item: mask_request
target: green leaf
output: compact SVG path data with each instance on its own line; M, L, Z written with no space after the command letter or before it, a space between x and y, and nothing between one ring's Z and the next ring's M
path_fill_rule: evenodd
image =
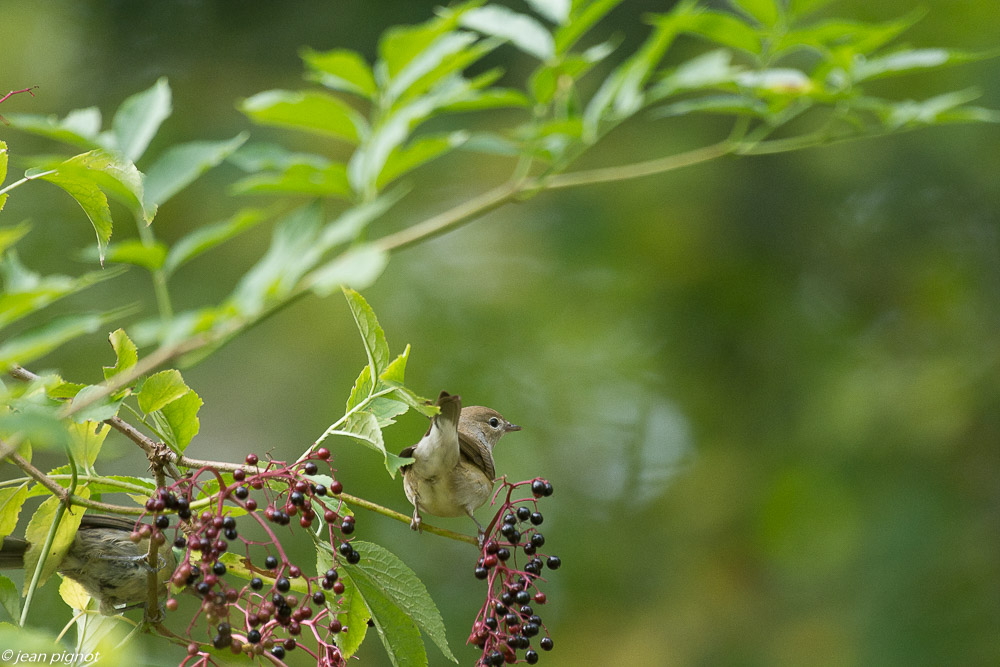
M412 570L394 554L377 544L355 540L352 545L362 556L357 565L344 564L342 569L363 597L384 645L394 665L426 664L427 659L417 627L436 644L447 659L458 662L448 645L444 623L437 608L424 585Z
M605 16L622 2L622 0L595 0L587 3L581 2L574 2L569 20L556 31L554 41L556 52L560 54L567 52L580 38Z
M7 370L14 364L26 365L37 359L42 357L66 342L80 336L93 333L114 314L104 315L78 315L59 318L44 326L31 330L0 344L0 369Z
M343 291L362 338L371 371L371 378L379 377L389 364L389 350L384 332L379 324L375 314L365 299L357 291L344 287Z
M572 4L571 0L527 0L527 3L538 13L553 23L558 24L565 24L569 19Z
M649 92L649 100L658 100L680 92L706 88L712 88L733 82L743 68L731 65L732 55L729 50L719 49L695 57L663 75L662 79Z
M244 132L231 139L219 141L198 141L173 146L160 155L147 171L145 179L145 190L144 201L147 208L161 205L209 169L218 165L246 141L249 135Z
M153 413L165 441L178 452L183 452L200 430L200 420L196 417L204 401L192 390L163 407L158 413Z
M169 276L179 267L203 253L225 242L250 229L271 217L271 212L262 209L246 208L240 210L227 220L203 226L183 237L169 249L163 267L165 271Z
M294 164L287 167L282 172L254 174L239 181L231 187L234 194L262 194L285 193L337 198L347 200L351 199L352 191L347 176L347 168L345 164L337 162L331 162L323 167L317 167L311 164Z
M147 414L161 409L169 403L178 399L190 391L189 387L185 384L179 371L172 369L156 373L145 380L137 396L140 409Z
M636 52L614 70L590 100L583 115L584 137L589 144L599 136L600 123L607 118L614 120L624 119L639 110L645 102L643 92L645 85L667 50L681 30L690 24L692 16L697 15L699 11L694 0L682 0L669 13L655 17L653 33Z
M32 516L26 529L25 538L29 543L29 547L24 557L25 570L28 574L34 571L40 559L42 550L51 527L56 520L57 512L63 503L53 495L44 500ZM39 579L38 584L40 587L56 570L72 543L83 516L85 512L79 511L64 511ZM82 497L89 497L89 490L85 487L79 487L75 492ZM26 594L32 578L29 574L25 579L24 590Z
M11 534L16 527L18 518L24 502L28 495L28 488L27 481L16 487L11 487L0 489L0 543L2 543L2 539Z
M797 16L801 16L818 10L830 3L833 0L789 0L788 4L790 13Z
M764 26L773 26L778 20L780 16L780 10L775 1L776 0L729 0L730 4L736 9Z
M366 409L355 412L349 416L339 434L347 435L385 456L387 455L382 434L377 419L373 413Z
M377 180L377 186L381 188L403 175L463 144L470 137L466 131L457 131L442 135L425 136L415 139L406 145L395 149L389 154Z
M6 143L0 140L0 185L2 185L6 178L9 155L8 156L9 151Z
M407 363L410 350L410 345L408 344L403 352L384 369L379 379L385 382L403 384L404 380L406 364Z
M851 72L852 80L859 81L896 76L924 70L941 68L982 59L990 56L983 54L977 54L937 48L903 50L884 56L866 59L862 57L855 59Z
M20 595L15 584L6 576L0 575L0 604L13 619L19 619L21 614L20 605ZM19 635L19 646L24 647L22 639ZM23 630L23 628L18 628L18 630Z
M394 423L396 417L408 411L409 407L406 403L382 396L372 400L371 407L371 411L375 416L380 428L384 428Z
M31 230L31 224L25 221L14 226L0 228L0 253L4 253L8 249L14 245Z
M101 127L101 113L96 107L71 111L63 120L53 115L47 116L32 114L11 113L5 115L12 126L24 131L89 150L101 148L97 138Z
M242 277L230 300L240 312L247 314L257 313L267 304L285 297L293 290L302 276L313 267L316 261L317 240L322 224L322 209L316 204L311 204L295 210L280 220L275 227L268 252Z
M510 42L520 50L543 61L550 60L555 54L555 47L553 37L543 25L530 16L516 12L498 5L487 5L487 6L470 10L462 15L460 22L463 27L476 30L484 34L494 36Z
M688 16L683 27L684 31L701 36L719 44L741 50L754 55L760 55L762 48L761 36L755 28L727 13L711 11L701 11Z
M372 285L385 269L389 258L389 253L374 244L370 243L353 247L311 273L308 282L311 290L323 298L339 287L350 287L354 289L363 289Z
M82 469L88 469L93 466L99 454L106 436L111 429L110 425L92 421L86 421L68 425L67 430L70 436L70 450L74 457L78 466Z
M105 259L110 262L139 266L151 271L161 268L167 255L167 246L161 242L155 240L150 246L137 239L130 239L123 242L109 245L105 254Z
M442 35L403 68L387 85L384 97L390 104L394 104L399 100L407 100L416 98L426 92L449 75L476 61L494 48L495 44L480 45L472 46L477 38L476 33L466 32L450 32Z
M878 110L885 126L891 130L896 130L906 127L937 124L946 120L949 114L959 110L964 104L979 97L979 91L974 89L951 92L920 101L884 102Z
M113 223L107 198L98 186L92 175L87 173L86 163L93 152L79 155L64 162L54 171L43 172L38 177L59 187L76 200L89 218L97 236L101 262L112 232Z
M263 125L290 128L335 137L356 145L367 132L367 122L351 106L337 97L318 91L301 91L271 90L259 93L243 101L240 105L240 110L256 123Z
M338 605L338 619L351 630L345 635L340 635L337 639L337 644L345 658L349 658L354 655L363 642L368 630L368 622L371 616L362 596L349 577L341 578L345 588ZM336 563L331 552L328 548L317 548L317 572L325 572L335 567Z
M103 421L117 415L121 405L128 392L119 392L119 393L97 399L83 408L76 411L72 416L73 421L79 423L89 421ZM73 401L79 403L90 400L90 396L103 393L103 389L95 385L90 385L82 388L74 395Z
M455 28L463 13L483 4L486 0L473 0L444 11L437 17L419 25L407 26L394 26L383 32L378 47L380 66L384 68L389 80L397 79L403 70L415 60L426 53L438 39ZM422 66L416 69L426 69Z
M776 56L805 48L815 49L843 68L849 68L855 56L867 54L883 46L911 27L926 14L926 10L918 9L898 19L881 23L872 23L834 19L817 22L809 25L791 28L777 39L773 48Z
M716 113L730 115L743 115L763 118L769 115L769 108L763 101L740 95L716 95L684 100L657 108L651 113L654 118L670 117L690 114L698 112L707 113Z
M112 128L117 148L131 161L136 162L143 154L162 123L171 113L171 92L166 77L161 77L152 87L128 98L120 105L112 121Z
M372 394L373 390L371 371L371 365L366 365L360 373L353 386L347 402L345 412L349 412L354 408L359 405Z
M312 78L328 88L335 90L352 93L371 99L376 95L377 87L371 68L366 60L357 52L346 49L337 49L321 52L306 48L299 53L305 63L313 72Z
M21 264L16 254L12 251L0 258L0 276L3 280L4 288L0 296L0 328L35 312L64 297L107 279L121 275L122 270L91 272L75 278L59 275L42 276L29 270Z
M109 335L109 341L116 355L116 363L113 367L103 366L103 372L105 379L109 379L114 376L122 372L135 366L138 361L138 351L136 346L131 340L123 329L119 328Z

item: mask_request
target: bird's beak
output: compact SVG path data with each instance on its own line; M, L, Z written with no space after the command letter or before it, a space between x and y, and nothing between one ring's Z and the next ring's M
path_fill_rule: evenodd
M504 429L505 432L518 431L522 430L521 426L514 424L508 422Z

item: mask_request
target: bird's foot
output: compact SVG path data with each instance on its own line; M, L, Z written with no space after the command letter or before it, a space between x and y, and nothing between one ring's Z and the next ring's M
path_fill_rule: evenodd
M410 524L410 529L418 532L422 532L422 518L416 510L412 517Z

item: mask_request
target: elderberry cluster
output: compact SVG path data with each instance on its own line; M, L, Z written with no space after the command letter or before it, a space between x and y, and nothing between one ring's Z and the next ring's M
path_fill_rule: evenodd
M360 555L345 537L355 531L355 520L338 499L343 487L333 476L329 451L320 447L305 460L292 464L272 460L263 465L255 454L247 455L244 466L233 471L231 484L215 471L200 470L167 488L161 488L146 502L146 510L154 516L153 527L143 525L153 540L164 543L163 531L170 527L169 511L178 515L173 546L185 552L171 578L175 591L190 590L203 600L188 628L188 658L182 665L215 665L203 642L195 637L199 624L206 629L207 643L216 649L229 649L234 653L260 657L266 652L278 660L301 645L303 635L313 637L315 650L308 650L326 665L343 665L343 658L336 646L336 635L349 631L337 618L337 598L346 590L335 567L317 576L306 576L298 565L290 561L281 546L275 530L309 529L322 518L329 546L349 563L358 563ZM238 508L248 515L243 521L256 521L267 537L263 542L242 537L233 510ZM319 463L330 469L327 485L308 478L319 474ZM179 608L178 599L170 596L165 605L170 612ZM199 479L205 472L215 478L206 482ZM198 512L192 506L205 506Z
M545 545L545 538L538 528L545 518L537 509L537 499L552 494L553 487L547 480L535 479L530 482L506 483L507 497L492 522L474 573L477 578L489 580L487 599L476 620L468 641L483 650L476 666L491 667L518 662L518 652L523 651L523 661L533 665L540 659L536 647L548 652L554 645L535 607L547 603L546 594L538 589L543 565L555 571L562 563L557 556L547 556L539 550ZM511 499L515 489L531 484L532 497Z

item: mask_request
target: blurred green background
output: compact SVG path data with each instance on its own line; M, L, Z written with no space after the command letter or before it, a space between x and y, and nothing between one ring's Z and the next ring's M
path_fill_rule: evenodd
M714 162L656 178L541 195L393 257L383 278L366 292L395 352L412 343L407 383L426 396L445 389L499 410L525 430L504 439L497 451L498 470L514 479L547 476L557 492L544 503L546 544L565 564L550 580L544 616L557 647L541 661L548 665L1000 665L1000 301L1000 129L986 126L956 126L784 155ZM149 152L152 156L174 141L228 138L250 126L233 105L261 89L302 87L298 47L351 47L371 56L384 27L429 18L434 2L225 2L161 0L157 3L1 0L0 88L39 86L35 96L9 99L0 112L56 113L97 104L108 116L125 97L169 76L175 109ZM300 301L184 374L206 402L191 455L239 460L249 451L292 457L337 418L365 355L344 302L334 297ZM404 525L362 512L356 535L389 546L419 574L440 606L460 664L472 664L476 652L462 645L484 594L469 546L410 532ZM18 245L23 262L36 270L78 273L89 267L75 254L94 234L72 201L44 183L16 191L3 212L5 226L31 217L35 230ZM511 165L464 153L438 161L412 179L413 193L372 233L379 235L416 221L502 181ZM726 131L717 119L632 123L587 157L580 167L617 164L712 143ZM266 248L269 233L264 228L190 264L172 283L178 310L217 302ZM994 2L935 2L906 39L916 45L988 49L1000 42ZM253 201L225 194L238 172L223 166L164 207L153 224L168 242ZM984 106L1000 108L1000 65L989 61L890 83L897 97L923 98L968 86L982 87ZM347 441L333 448L346 490L407 512L399 481L389 481L376 457ZM113 357L98 335L43 363L78 381L96 381ZM76 309L138 301L155 313L147 277L135 270L64 305ZM644 36L640 15L672 4L625 0L603 31L624 33L628 49ZM886 20L913 10L912 2L843 0L830 9L842 17ZM385 434L391 450L413 444L427 423L410 415ZM14 158L55 149L50 143L0 127ZM105 472L137 472L142 461L119 439L120 458ZM497 58L518 81L531 65L512 49ZM365 665L389 664L373 632L361 654ZM116 240L135 235L123 214L116 219ZM159 651L148 664L177 664L179 654ZM674 59L701 48L694 40L679 43ZM435 520L453 529L469 530L467 520ZM436 648L428 646L431 665L446 664ZM280 136L253 127L254 140Z

